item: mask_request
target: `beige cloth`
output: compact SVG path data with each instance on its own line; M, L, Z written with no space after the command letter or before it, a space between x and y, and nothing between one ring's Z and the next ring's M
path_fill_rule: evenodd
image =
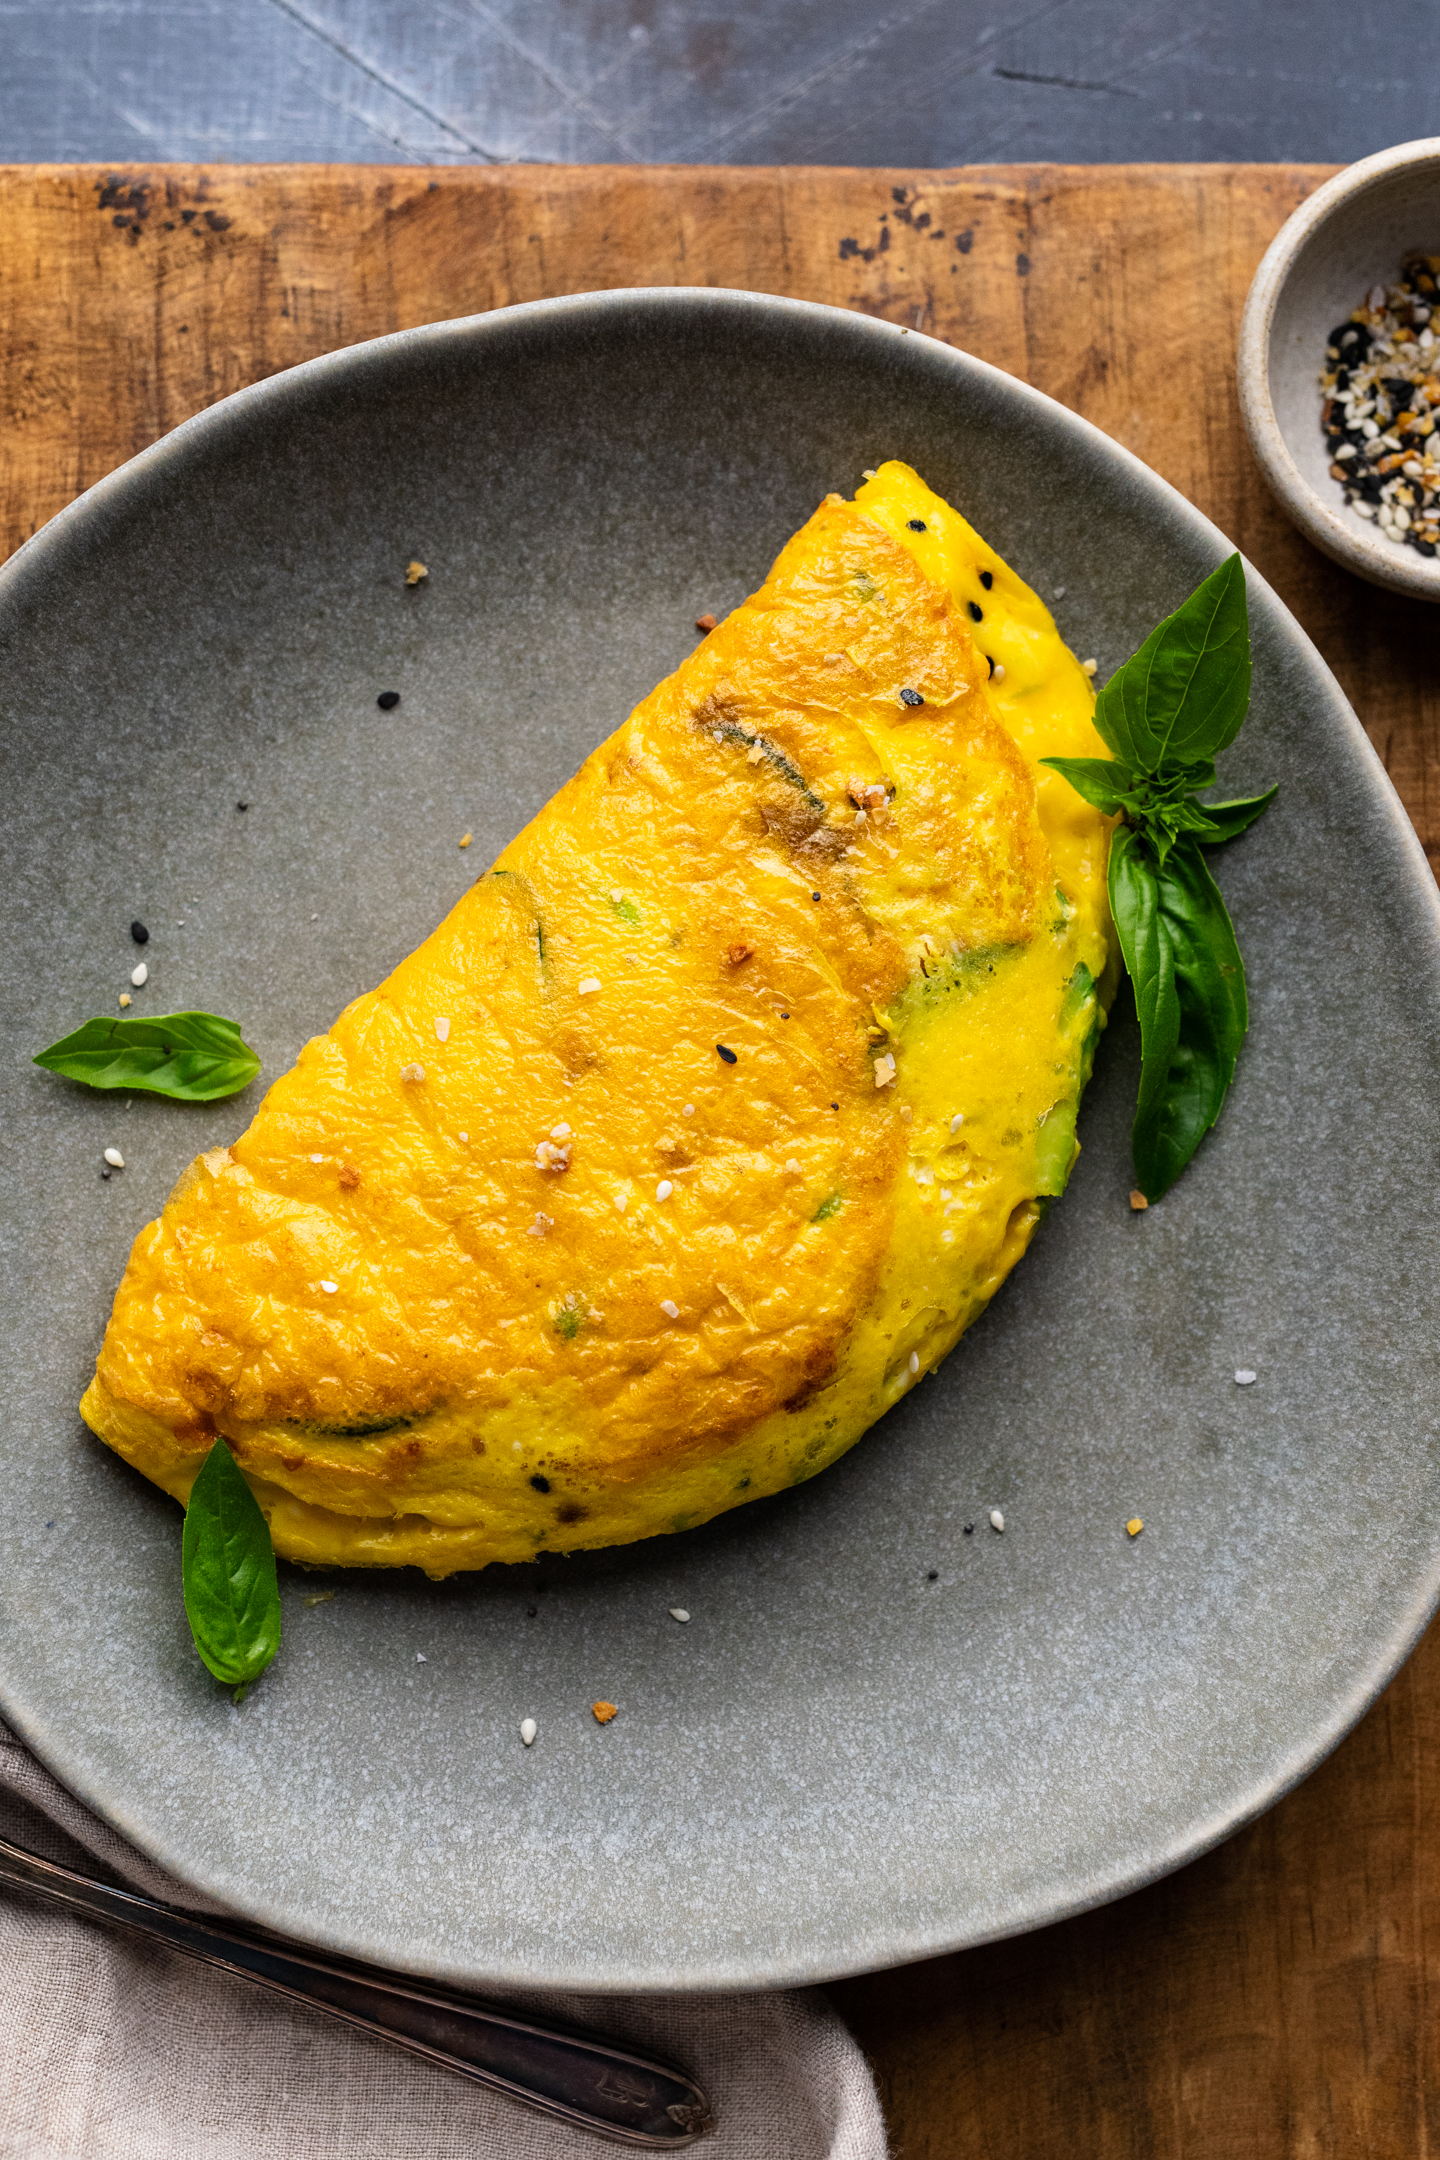
M359 2033L160 1947L103 1929L19 1893L0 1889L0 2155L6 2160L568 2160L607 2160L626 2149L485 2093ZM531 1998L526 2006L645 2048L683 2064L709 2093L717 2115L716 2131L693 2150L711 2160L884 2160L886 2141L874 2085L858 2048L821 1993L793 1992L719 1997ZM201 1904L64 1791L7 1729L0 1725L0 1834L55 1859L195 1909Z

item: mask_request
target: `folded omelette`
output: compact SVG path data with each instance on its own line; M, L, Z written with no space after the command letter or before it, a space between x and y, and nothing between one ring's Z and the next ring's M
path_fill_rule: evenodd
M935 1367L1001 1284L1073 1166L1076 1111L1113 981L1105 880L1108 824L1038 758L1101 754L1089 681L1036 596L909 467L888 463L850 501L828 497L767 578L610 737L409 958L301 1052L238 1141L200 1157L135 1243L82 1412L97 1435L180 1501L221 1435L261 1501L278 1553L305 1564L418 1565L431 1575L681 1530L823 1470Z

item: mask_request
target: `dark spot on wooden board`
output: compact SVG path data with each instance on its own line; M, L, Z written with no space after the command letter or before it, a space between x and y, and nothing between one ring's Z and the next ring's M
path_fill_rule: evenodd
M1028 254L1021 252L1016 255L1016 270L1018 275L1022 277L1028 276L1031 266Z
M969 255L973 246L973 228L967 228L957 235L955 242L956 249L962 254Z

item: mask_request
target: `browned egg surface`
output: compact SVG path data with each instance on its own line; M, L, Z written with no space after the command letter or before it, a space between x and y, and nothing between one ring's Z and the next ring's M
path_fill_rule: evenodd
M259 1493L280 1553L309 1562L419 1564L434 1574L683 1528L812 1474L840 1453L943 1356L1000 1283L1072 1165L1076 1108L1109 986L1104 822L1035 762L1046 753L1099 754L1089 684L1036 597L908 467L886 465L853 503L828 498L765 581L595 753L411 957L304 1049L236 1142L200 1158L134 1245L83 1412L100 1437L181 1500L219 1434Z

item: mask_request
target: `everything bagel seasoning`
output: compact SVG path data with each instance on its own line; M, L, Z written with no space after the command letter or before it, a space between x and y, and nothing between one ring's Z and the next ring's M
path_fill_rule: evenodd
M1408 544L1430 558L1440 549L1440 291L1440 253L1416 252L1405 256L1400 283L1387 288L1377 283L1350 317L1331 333L1319 382L1324 399L1320 424L1331 454L1330 475L1341 484L1347 505L1398 545Z

